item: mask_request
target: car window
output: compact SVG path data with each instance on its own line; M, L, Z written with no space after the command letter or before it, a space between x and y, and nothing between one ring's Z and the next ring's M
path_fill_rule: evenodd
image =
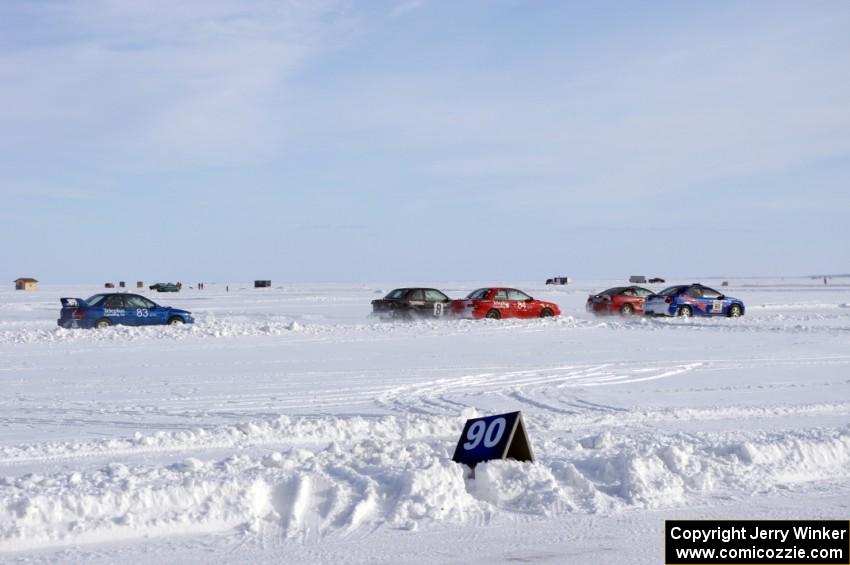
M409 293L407 298L408 300L417 301L424 301L425 299L423 290L419 289L413 291Z
M433 302L439 302L448 300L448 297L441 292L433 289L425 290L425 300Z
M90 297L86 299L86 303L90 306L97 306L101 304L105 297L106 296L102 294L98 294Z
M702 294L704 298L715 299L717 298L722 294L717 291L713 289L706 287L702 287Z
M396 289L387 294L385 298L388 299L398 299L402 297L404 293L404 289Z
M118 295L113 295L106 298L104 302L104 308L124 308L124 301L122 296Z
M482 288L483 289L478 289L470 293L467 297L467 299L477 299L482 300L487 299L492 289Z
M703 293L701 288L699 287L690 287L687 292L687 296L688 296L692 298L701 298L703 297Z
M507 291L508 300L521 301L525 301L530 299L531 297L523 292L513 289Z
M126 296L126 303L128 308L145 308L149 309L155 307L154 303L143 297L134 295Z
M627 289L622 292L623 295L631 297L635 297L637 295L636 294L635 290L631 289Z
M599 294L606 295L611 295L611 296L620 294L624 289L624 287L614 287L604 291Z
M686 287L680 286L672 286L674 287L669 287L658 293L663 296L675 296L680 294Z
M645 297L649 296L653 294L653 292L647 289L643 288L636 288L635 291L638 297Z
M497 301L504 301L508 300L508 296L506 291L504 290L499 290L495 292L494 300Z

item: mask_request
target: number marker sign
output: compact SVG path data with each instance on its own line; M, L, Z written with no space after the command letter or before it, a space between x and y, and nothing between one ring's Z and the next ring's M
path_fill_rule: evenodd
M495 459L514 459L520 461L534 461L533 455L530 443L527 436L521 412L514 412L505 414L470 419L466 422L452 459L456 462L465 464L472 468L480 462Z

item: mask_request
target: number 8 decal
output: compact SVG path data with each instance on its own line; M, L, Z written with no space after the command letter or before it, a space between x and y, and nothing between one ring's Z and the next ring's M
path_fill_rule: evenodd
M504 433L506 426L506 421L504 417L500 417L493 420L488 427L483 420L476 421L472 424L467 432L467 437L468 441L463 444L463 448L468 451L476 448L481 442L483 438L485 448L491 448L498 444Z

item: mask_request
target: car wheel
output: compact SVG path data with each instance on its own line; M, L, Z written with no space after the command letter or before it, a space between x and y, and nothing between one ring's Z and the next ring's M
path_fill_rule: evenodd
M620 314L625 316L629 316L634 314L635 310L633 305L629 303L625 303L620 309Z
M495 309L490 309L487 313L485 317L491 319L500 319L501 315L499 311Z
M102 329L102 328L106 328L112 325L111 321L108 319L104 318L96 321L95 326L95 328Z
M737 317L741 316L742 312L740 305L736 304L732 304L730 307L728 314L729 317Z
M677 314L679 317L688 318L692 316L692 309L688 306L683 306L678 309Z
M551 317L554 315L552 310L549 308L545 308L541 311L540 316L542 318Z
M175 316L168 320L168 325L182 325L184 322L182 318Z

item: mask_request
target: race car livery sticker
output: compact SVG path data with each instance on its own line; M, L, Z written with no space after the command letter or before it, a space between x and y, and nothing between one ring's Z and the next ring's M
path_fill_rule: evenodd
M104 314L105 316L109 316L122 317L126 315L124 308L120 309L105 308L104 310Z

